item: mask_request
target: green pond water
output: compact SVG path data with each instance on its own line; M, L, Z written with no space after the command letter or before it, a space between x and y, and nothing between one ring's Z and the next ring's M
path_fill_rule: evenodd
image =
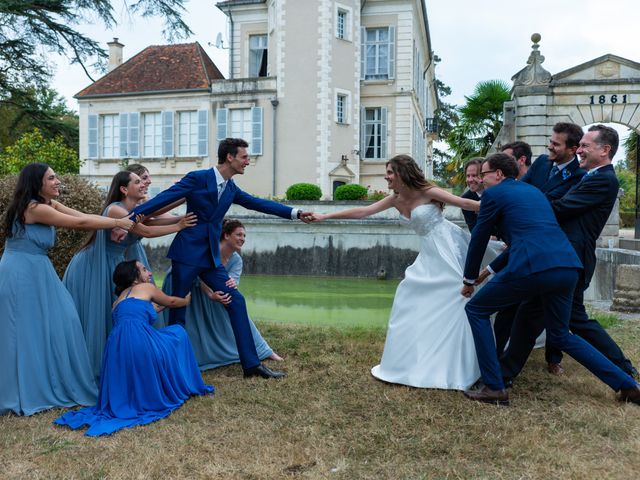
M393 299L399 280L386 280L321 277L295 277L243 275L240 284L240 289L247 301L248 310L251 318L258 321L326 326L342 326L386 329L388 319Z

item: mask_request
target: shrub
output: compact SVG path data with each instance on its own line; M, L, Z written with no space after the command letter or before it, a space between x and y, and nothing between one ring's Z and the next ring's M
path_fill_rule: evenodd
M64 205L86 213L101 214L103 195L97 187L76 175L65 175L61 177L62 184L59 199ZM49 251L49 256L58 274L62 276L66 267L74 254L79 250L90 233L81 230L57 229L56 245ZM17 176L10 176L0 177L0 219L4 220L4 215L13 196ZM5 238L5 232L0 227L0 254L4 250Z
M349 184L345 185L342 185L337 188L334 193L334 200L362 200L367 198L368 190L364 187L358 184Z
M378 201L384 198L389 195L389 192L386 192L382 190L368 190L367 193L367 200Z
M45 138L38 128L26 133L11 146L8 146L0 157L2 164L2 174L18 174L26 164L37 162L46 163L59 175L71 173L78 173L81 164L76 151L66 145L65 141L62 136L58 136L53 139Z
M287 200L310 200L314 201L318 200L322 197L322 193L320 188L316 185L308 183L298 183L292 185L288 188L286 192L286 196Z

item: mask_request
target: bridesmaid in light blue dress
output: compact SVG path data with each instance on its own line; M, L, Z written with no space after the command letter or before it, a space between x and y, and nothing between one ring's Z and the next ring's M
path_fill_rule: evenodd
M49 408L91 404L95 402L97 392L79 319L71 297L57 275L47 255L47 250L55 244L55 227L82 229L130 228L134 223L127 219L114 219L85 214L64 206L55 200L59 193L60 182L51 168L44 164L34 163L26 166L19 176L15 192L2 226L8 235L0 266L0 414L30 415Z
M206 370L240 362L233 332L227 311L224 306L231 299L220 292L214 292L206 285L196 279L192 287L192 301L186 310L186 321L185 326L190 338L201 370ZM239 254L244 243L246 234L244 226L240 221L227 219L223 224L220 245L221 259L230 277L231 286L238 286L242 270L242 260ZM254 323L250 319L250 325L256 348L260 360L268 359L282 361L281 357L274 352L259 332ZM164 293L171 292L171 275L169 269L163 285ZM168 321L168 312L164 312L161 316L159 325L165 325Z
M169 307L183 307L189 303L190 294L183 298L166 295L151 283L151 274L142 263L135 261L119 263L114 272L113 278L118 296L113 309L113 328L106 343L97 405L66 413L54 422L75 429L88 425L87 436L109 435L121 429L150 423L165 417L178 408L192 395L212 394L215 388L204 384L187 334L181 326L177 325L157 330L151 326L157 316L152 302Z
M154 237L173 233L195 224L195 217L191 215L179 217L170 225L156 226L148 226L143 223L137 223L128 234L121 230L96 232L82 249L73 257L64 274L63 281L72 297L80 318L86 342L93 373L96 379L100 372L104 347L108 335L111 330L111 305L115 299L113 282L111 277L116 265L130 256L134 259L146 260L146 256L140 258L139 250L135 249L141 237ZM146 190L138 176L130 172L119 172L114 177L105 204L103 216L113 218L121 218L127 215L144 196ZM127 255L130 249L132 254Z
M162 209L161 212L155 214L153 218L145 220L145 224L151 226L158 226L175 224L181 217L166 213L185 202L180 200ZM152 183L152 179L148 170L144 165L137 164L131 164L126 167L126 171L136 174L140 178L142 189L142 193L144 196L139 203L143 203L148 199L149 187ZM138 237L138 241L131 244L125 251L125 260L139 260L150 272L152 270L145 251L144 247L141 242L141 237Z

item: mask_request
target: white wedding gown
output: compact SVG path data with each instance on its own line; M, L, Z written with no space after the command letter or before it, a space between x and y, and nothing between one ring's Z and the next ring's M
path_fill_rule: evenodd
M474 383L480 376L473 337L464 308L467 299L460 294L465 258L470 237L468 233L445 219L442 210L434 204L425 204L414 208L409 219L400 215L400 221L409 226L421 237L420 252L413 264L407 268L404 278L398 286L391 311L385 345L380 365L373 367L371 371L373 376L383 381L416 387L464 390Z

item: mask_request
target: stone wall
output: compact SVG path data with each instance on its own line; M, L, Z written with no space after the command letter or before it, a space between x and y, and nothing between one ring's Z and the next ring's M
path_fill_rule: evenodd
M585 293L585 300L592 301L609 301L613 299L615 286L617 267L620 265L640 265L640 252L615 248L597 248L596 251L597 262L594 276L589 287Z

